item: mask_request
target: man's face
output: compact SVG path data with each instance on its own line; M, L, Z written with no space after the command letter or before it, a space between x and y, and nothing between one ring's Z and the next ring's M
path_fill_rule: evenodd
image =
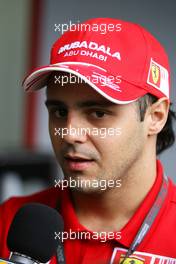
M63 86L56 84L51 80L47 89L47 100L46 104L49 112L49 131L54 151L57 159L63 170L66 179L72 179L78 183L87 181L87 184L77 184L76 190L84 192L98 192L102 190L100 183L98 188L96 182L124 179L132 168L139 162L143 152L147 135L145 127L145 122L140 122L138 116L136 103L132 103L125 105L117 105L104 98L86 83L68 83ZM64 135L61 135L62 131Z

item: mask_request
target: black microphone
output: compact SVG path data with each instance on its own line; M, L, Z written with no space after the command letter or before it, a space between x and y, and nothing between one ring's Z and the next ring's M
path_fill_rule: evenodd
M7 244L8 248L11 252L10 258L6 263L11 263L32 264L40 262L45 263L49 261L56 253L60 255L63 262L59 262L65 264L65 260L62 243L59 239L55 239L55 233L61 233L64 229L64 225L63 220L60 214L54 209L45 205L37 203L29 203L19 209L16 214L14 218L10 227L7 239Z

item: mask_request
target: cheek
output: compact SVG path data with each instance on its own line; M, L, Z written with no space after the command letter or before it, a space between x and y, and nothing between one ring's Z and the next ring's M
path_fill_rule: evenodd
M109 161L113 159L115 154L118 153L119 148L121 148L121 144L123 147L122 139L122 135L110 136L111 135L103 137L95 137L91 140L94 146L99 153L101 157L104 162Z
M60 138L58 134L59 130L57 129L60 129L56 127L53 123L49 121L49 133L52 145L55 152L56 152L56 148L57 150L59 143L60 145Z
M49 133L51 141L53 142L54 138L55 138L54 131L54 127L50 120L49 119L48 125Z
M105 137L106 138L100 138L94 141L94 145L95 144L103 159L111 163L114 161L118 161L120 159L124 159L131 155L135 154L135 152L138 152L143 147L145 139L145 132L143 126L139 123L134 124L136 123L134 121L132 125L130 125L129 122L126 125L122 126L119 134L114 136L110 135Z

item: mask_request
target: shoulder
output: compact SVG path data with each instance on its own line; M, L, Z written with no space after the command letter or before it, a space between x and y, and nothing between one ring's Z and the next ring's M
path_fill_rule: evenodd
M14 211L19 208L24 204L32 202L42 203L52 207L55 207L57 200L60 197L61 191L59 188L55 188L54 187L47 189L30 195L18 197L12 197L6 201L0 206L0 210L6 211L6 212L10 211L10 212Z
M59 188L55 188L53 187L48 189L47 189L30 195L18 197L13 197L9 199L2 204L0 206L0 221L2 221L2 218L7 219L7 216L13 215L19 208L27 203L29 203L33 202L45 204L49 206L54 208L56 205L59 198L61 194L61 190Z
M176 186L171 179L169 179L169 183L167 195L165 200L160 211L159 212L157 217L151 228L151 232L149 232L144 243L150 253L153 253L164 256L175 257L176 259L176 237L172 234L175 234L176 230Z
M168 180L170 181L170 185L168 197L169 197L167 206L166 210L168 217L173 223L174 230L176 231L176 225L175 227L176 219L176 187L175 182L174 184L172 180Z
M176 221L176 186L172 179L170 177L169 179L169 183L167 196L165 206L165 212L167 216L168 214L168 217L170 217L172 216Z
M172 182L174 181L170 180L172 193L170 201L172 201L170 202L175 204L176 207L176 184Z

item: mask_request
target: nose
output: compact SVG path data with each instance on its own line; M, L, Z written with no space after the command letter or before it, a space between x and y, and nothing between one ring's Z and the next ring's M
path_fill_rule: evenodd
M64 141L70 144L79 143L85 143L87 140L87 134L89 130L85 125L84 119L75 114L69 114L67 120L66 127L62 128L62 133Z

